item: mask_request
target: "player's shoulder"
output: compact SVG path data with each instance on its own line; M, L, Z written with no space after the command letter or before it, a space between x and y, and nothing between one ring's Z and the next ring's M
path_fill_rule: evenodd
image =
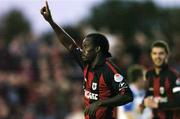
M106 70L105 71L111 72L115 74L118 73L120 73L118 66L114 64L111 60L107 59L106 58L105 67Z
M116 68L112 62L108 60L106 60L104 65L101 69L102 72L105 79L108 78L106 79L112 78L114 74L118 73L117 69Z
M154 72L154 68L153 67L149 67L151 68L148 68L146 72L146 76L153 76Z
M111 60L106 60L106 62L105 69L103 71L105 76L105 80L107 77L107 80L112 79L114 79L114 81L118 82L123 80L124 79L124 75L118 66L114 64Z
M175 68L171 67L169 67L169 71L170 75L177 77L179 77L180 79L180 74Z

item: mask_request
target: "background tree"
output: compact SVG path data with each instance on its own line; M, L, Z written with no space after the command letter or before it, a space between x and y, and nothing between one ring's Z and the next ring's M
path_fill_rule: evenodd
M152 1L141 2L115 1L108 1L108 0L92 8L92 11L90 16L84 20L88 25L92 25L96 30L98 30L104 27L110 29L108 30L114 33L122 33L125 38L126 39L130 41L130 40L133 36L133 35L136 31L140 31L146 34L149 38L153 38L155 32L161 32L165 35L167 39L171 39L174 32L179 32L180 25L179 20L180 16L178 12L180 11L178 8L166 9L168 8L162 8L158 6Z
M22 13L21 11L15 9L10 11L7 14L2 17L2 21L1 25L3 26L0 27L3 32L4 38L6 39L6 43L8 43L12 40L14 36L16 36L20 34L25 34L30 32L31 30L30 22L28 21Z

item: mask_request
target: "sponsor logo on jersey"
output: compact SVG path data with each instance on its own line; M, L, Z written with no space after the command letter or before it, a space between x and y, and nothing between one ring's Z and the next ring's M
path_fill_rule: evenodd
M117 82L121 82L123 80L123 76L118 73L114 75L114 80Z
M125 85L124 81L123 83L119 83L119 87L121 87L121 88L125 86Z
M96 100L98 100L98 94L94 93L89 92L91 91L84 90L84 96L89 99Z
M128 88L127 84L124 82L120 83L119 84L119 91L125 88Z

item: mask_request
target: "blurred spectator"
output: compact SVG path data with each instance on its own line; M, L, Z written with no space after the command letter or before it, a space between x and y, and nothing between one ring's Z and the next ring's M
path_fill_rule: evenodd
M10 111L8 106L5 100L1 97L0 98L0 119L8 119L9 111Z
M74 82L74 84L72 88L72 95L73 93L71 100L71 110L69 114L67 115L65 119L84 119L84 115L83 113L82 106L83 98L78 96L81 95L82 95L82 86L81 82Z
M9 53L7 46L6 46L4 41L6 40L1 37L0 38L0 70L7 71L11 71L18 70L19 67L18 66L19 62L15 62L18 61L14 58L13 60L13 56Z

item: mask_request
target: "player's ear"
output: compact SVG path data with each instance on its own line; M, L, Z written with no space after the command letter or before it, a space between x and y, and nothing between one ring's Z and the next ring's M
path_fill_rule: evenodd
M99 51L100 53L101 47L99 46L98 47L97 46L95 50L98 54Z
M170 56L168 53L165 60L165 63L168 63L168 60Z

